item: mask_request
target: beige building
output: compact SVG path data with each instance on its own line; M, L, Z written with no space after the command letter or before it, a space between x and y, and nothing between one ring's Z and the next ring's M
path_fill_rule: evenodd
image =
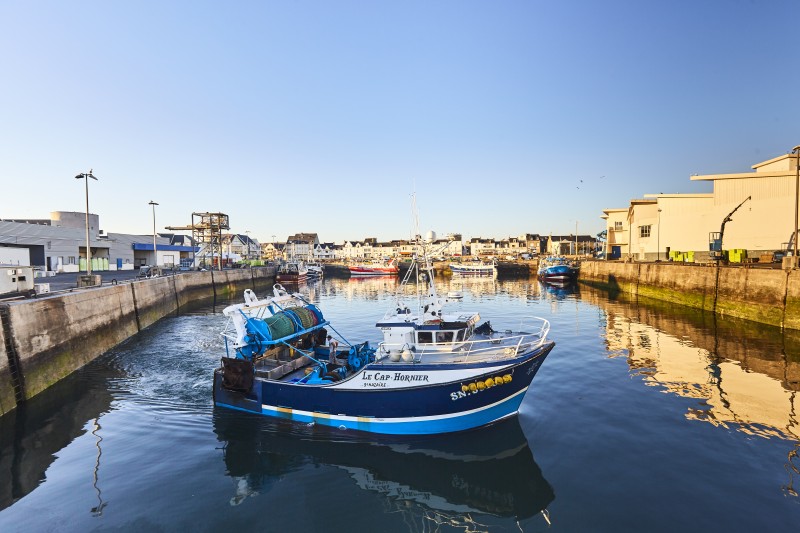
M695 261L707 260L712 233L721 231L725 220L722 244L723 250L746 249L750 257L758 257L759 253L777 251L785 248L793 232L797 173L797 158L791 153L752 166L755 172L691 176L691 181L710 181L714 192L702 194L650 194L641 199L632 200L628 208L605 209L602 214L607 226L607 258L611 259L666 260L670 251L692 252Z

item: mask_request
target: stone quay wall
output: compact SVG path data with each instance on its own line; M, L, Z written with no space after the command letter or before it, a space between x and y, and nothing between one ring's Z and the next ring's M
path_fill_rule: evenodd
M269 283L276 275L272 266L236 270L197 272L141 280L126 284L113 285L0 304L0 416L14 409L19 405L135 334L194 301L212 298L230 298L240 291Z
M800 270L788 270L718 266L689 265L682 263L629 263L598 261L582 262L579 279L581 283L603 289L612 294L624 293L633 297L641 296L676 303L726 316L767 324L787 329L800 330Z

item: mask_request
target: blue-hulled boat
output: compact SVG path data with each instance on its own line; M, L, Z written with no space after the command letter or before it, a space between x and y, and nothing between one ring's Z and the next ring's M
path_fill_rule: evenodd
M548 282L558 282L562 283L573 282L577 280L580 268L576 262L570 261L564 257L556 256L549 256L540 260L538 272L538 277L541 281Z
M227 351L214 375L214 405L303 422L384 434L429 434L459 431L478 427L515 415L532 380L555 343L547 339L549 321L532 317L518 330L495 331L488 322L479 326L479 313L445 311L446 298L439 297L433 282L433 268L425 255L421 261L414 259L397 293L403 295L405 287L412 279L424 286L414 310L400 298L378 324L384 339L376 348L367 342L351 343L333 327L316 306L276 285L273 296L260 301L251 290L245 291L245 302L227 307L223 312L229 323L224 333Z

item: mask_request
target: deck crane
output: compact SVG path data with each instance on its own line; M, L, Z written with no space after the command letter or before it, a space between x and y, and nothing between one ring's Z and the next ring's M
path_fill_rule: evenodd
M720 261L724 259L724 256L722 248L722 244L726 223L732 220L732 215L746 202L752 198L749 196L732 210L723 220L719 232L709 232L709 246L710 258L715 261Z

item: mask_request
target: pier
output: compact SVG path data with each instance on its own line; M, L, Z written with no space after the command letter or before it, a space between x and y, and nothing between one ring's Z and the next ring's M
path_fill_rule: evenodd
M265 285L274 279L274 267L184 273L31 299L0 304L0 416L14 409L19 405L117 345L166 316L196 300L229 297L245 289Z
M579 282L605 290L613 297L620 295L631 298L645 297L675 303L721 315L779 327L785 329L800 330L800 272L796 270L745 268L741 266L709 265L666 262L650 263L595 261L582 262Z

